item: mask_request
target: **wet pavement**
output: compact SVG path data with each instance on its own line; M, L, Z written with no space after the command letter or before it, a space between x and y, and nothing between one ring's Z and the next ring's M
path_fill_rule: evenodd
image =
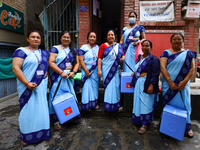
M26 150L200 150L200 121L196 120L192 120L192 129L194 133L194 138L190 139L190 138L185 137L183 141L179 141L167 136L160 133L159 130L159 119L156 119L152 122L147 131L146 134L142 135L138 134L139 126L135 126L131 120L131 112L126 111L119 113L117 112L111 113L103 111L101 104L98 111L93 110L90 112L86 112L82 113L82 117L78 122L74 123L70 123L68 122L62 125L62 130L58 131L55 130L51 124L51 136L50 140L46 141L42 141L36 144L31 144L25 147L21 147L19 135L18 120L19 111L18 98L17 96L13 96L0 103L0 150L17 150L21 149Z

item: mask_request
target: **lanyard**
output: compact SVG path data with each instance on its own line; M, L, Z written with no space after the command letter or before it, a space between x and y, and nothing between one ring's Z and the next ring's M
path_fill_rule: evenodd
M112 55L114 55L115 52L115 55L117 55L114 49L114 48L116 44L113 44L113 47L111 51L112 51Z
M64 46L61 44L62 47L67 57L67 62L69 60L69 56L65 50Z
M41 50L39 50L40 56L41 59L39 59L36 53L35 54L35 50L34 52L33 49L29 46L28 46L31 51L33 52L37 59L39 64L41 64L42 59L41 56Z
M89 46L92 51L93 55L93 61L95 61L96 55L96 54L93 48L95 47L92 48L90 44L88 43Z

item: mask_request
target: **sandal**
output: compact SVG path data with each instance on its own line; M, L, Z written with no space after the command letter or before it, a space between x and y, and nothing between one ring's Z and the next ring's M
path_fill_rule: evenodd
M189 138L193 138L194 135L192 130L190 128L190 131L186 133L186 136Z
M118 110L118 112L120 112L124 111L123 107L121 106Z
M147 126L145 125L141 125L143 126L139 129L138 133L139 131L139 134L145 134L147 129Z
M96 105L95 109L97 109L95 110L99 109L99 105Z
M22 141L24 140L21 140L21 145L23 146L27 146L29 144Z
M54 128L57 130L61 130L61 128L60 121L59 123L58 121L54 123Z

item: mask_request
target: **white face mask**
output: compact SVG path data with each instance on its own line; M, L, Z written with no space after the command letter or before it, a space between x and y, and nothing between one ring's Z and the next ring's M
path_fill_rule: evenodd
M135 23L136 19L137 18L132 17L130 19L129 17L129 21L131 24Z

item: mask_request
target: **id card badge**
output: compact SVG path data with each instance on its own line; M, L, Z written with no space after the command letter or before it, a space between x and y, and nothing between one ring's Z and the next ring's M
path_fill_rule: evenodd
M115 60L117 58L115 56L111 56L111 60Z
M37 73L37 75L44 75L44 71L42 70L38 70Z
M140 73L138 71L136 74L137 77L140 77Z
M129 39L132 40L133 38L133 36L129 36Z
M66 67L71 67L71 63L69 62L67 62L66 65Z
M92 65L96 65L96 62L92 62Z

